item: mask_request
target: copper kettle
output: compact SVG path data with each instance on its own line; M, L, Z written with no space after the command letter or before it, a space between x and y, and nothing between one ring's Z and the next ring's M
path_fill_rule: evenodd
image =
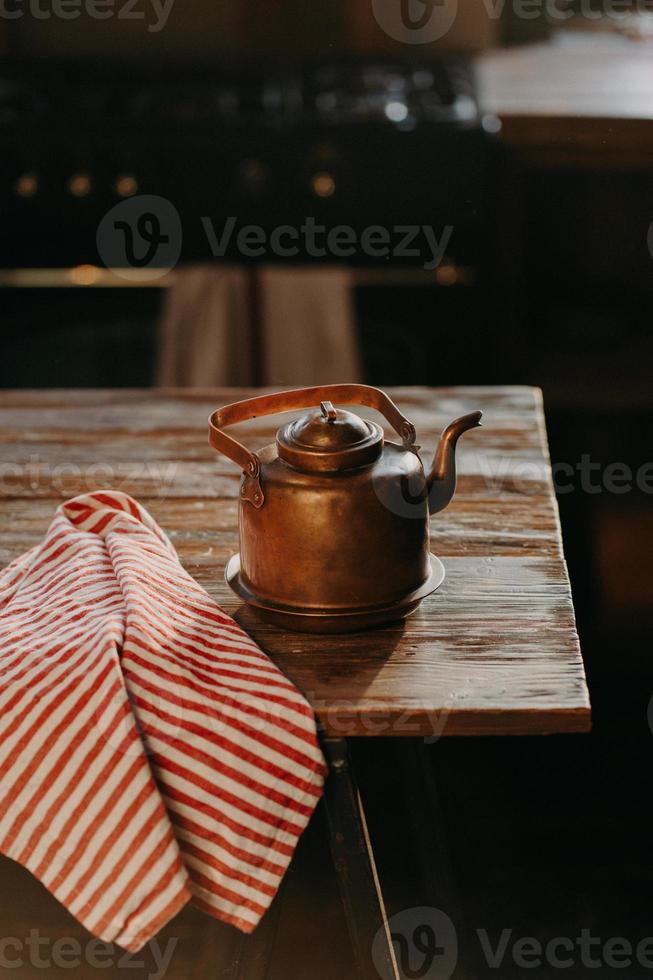
M455 446L461 433L480 424L481 412L473 412L452 422L443 432L430 469L426 473L416 445L415 428L382 390L352 383L300 389L258 396L217 409L209 418L209 443L242 468L239 514L240 554L230 558L225 579L237 594L257 609L262 618L288 629L312 632L348 632L404 617L441 584L445 573L440 561L429 553L429 516L445 508L455 492ZM258 417L312 406L313 410L279 428L275 443L254 454L223 431L224 427ZM386 441L382 427L351 412L334 407L334 403L369 406L379 411L399 435L400 443Z

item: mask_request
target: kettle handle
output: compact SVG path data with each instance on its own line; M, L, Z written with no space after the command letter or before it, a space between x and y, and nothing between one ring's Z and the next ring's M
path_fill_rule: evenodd
M260 464L259 457L223 431L224 427L259 417L313 406L327 400L347 404L364 405L378 410L395 430L407 447L415 443L416 435L414 426L399 410L392 400L380 389L370 386L358 384L334 384L281 391L255 397L230 404L213 412L209 418L209 442L212 447L238 464L246 476L241 492L243 498L249 500L258 510L265 500L260 482Z

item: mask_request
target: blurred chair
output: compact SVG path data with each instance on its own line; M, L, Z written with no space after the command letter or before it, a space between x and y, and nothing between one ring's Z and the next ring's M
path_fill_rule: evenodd
M206 264L179 268L167 292L160 328L156 379L159 385L206 386L214 385L235 386L258 384L281 385L304 385L362 380L362 369L354 311L351 274L338 267L314 267L269 266L250 268Z

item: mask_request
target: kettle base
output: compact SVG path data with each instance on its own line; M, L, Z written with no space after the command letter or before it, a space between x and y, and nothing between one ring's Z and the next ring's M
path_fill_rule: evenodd
M442 583L445 577L444 567L439 559L430 554L430 574L420 588L389 605L335 611L331 609L309 609L279 605L259 599L243 582L240 575L240 555L235 553L229 560L225 569L225 580L232 590L249 605L253 607L261 619L285 630L322 634L350 633L367 629L386 623L404 619L416 610L424 598L435 591Z

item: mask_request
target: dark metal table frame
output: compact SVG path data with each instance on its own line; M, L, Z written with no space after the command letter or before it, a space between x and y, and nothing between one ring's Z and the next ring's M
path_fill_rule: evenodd
M356 965L356 980L401 980L382 890L362 799L348 742L346 738L322 738L322 746L329 765L329 775L325 785L324 802L332 860L337 879ZM404 831L410 834L419 852L423 891L434 902L445 907L460 921L459 903L453 885L446 842L435 783L428 758L428 748L422 740L400 739L402 755L400 768L401 788L407 803L409 818ZM233 960L228 980L266 980L276 940L284 887L253 934L241 938ZM372 957L372 947L377 936L384 937L377 945L376 962Z

